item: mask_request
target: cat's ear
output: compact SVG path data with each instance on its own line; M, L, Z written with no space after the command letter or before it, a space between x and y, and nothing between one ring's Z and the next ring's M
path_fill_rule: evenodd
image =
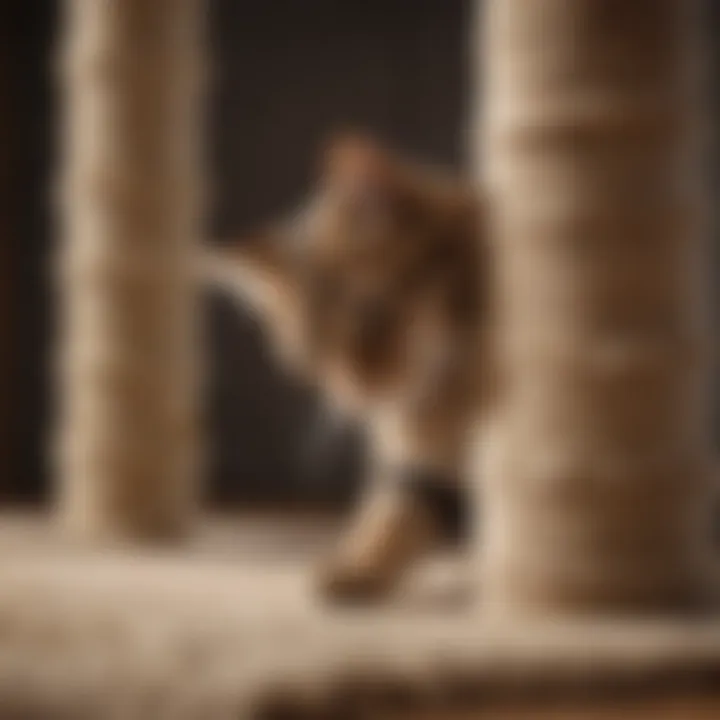
M331 137L326 143L321 154L323 171L327 175L338 178L355 178L369 182L385 182L389 168L389 159L387 153L377 141L368 136L357 133L344 133Z
M326 186L344 200L348 206L363 212L368 210L375 211L387 208L397 197L399 188L396 164L388 152L376 141L367 136L356 134L345 134L331 138L324 148L321 161L321 177Z

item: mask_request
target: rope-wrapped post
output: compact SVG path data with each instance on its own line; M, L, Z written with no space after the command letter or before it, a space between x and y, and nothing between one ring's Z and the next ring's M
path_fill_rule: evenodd
M65 105L62 166L59 181L64 236L59 259L61 304L57 449L59 511L70 529L88 537L174 538L186 529L196 500L197 439L196 418L196 304L193 267L201 220L200 119L202 0L67 0L66 25L60 65Z
M697 607L708 599L710 576L710 443L706 257L705 185L702 168L704 116L699 8L686 0L488 0L483 19L485 115L482 137L483 179L489 192L497 279L498 349L505 396L498 423L501 431L488 452L483 501L483 594L489 606L511 612L644 611Z

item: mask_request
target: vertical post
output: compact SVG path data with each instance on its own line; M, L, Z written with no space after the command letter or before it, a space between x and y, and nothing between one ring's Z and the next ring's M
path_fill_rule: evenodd
M491 221L497 261L499 345L508 391L502 411L501 436L489 453L484 502L484 588L487 602L510 611L642 611L684 608L706 600L710 547L710 452L706 349L708 340L704 188L700 163L703 111L696 49L702 46L695 3L677 0L488 0L483 20L486 104L483 137L484 178L493 210Z
M199 143L200 34L203 20L201 0L68 0L62 73L65 107L64 153L60 181L64 236L59 261L63 316L60 328L58 445L60 513L69 529L88 537L165 538L185 531L195 500L196 443L194 246L200 236Z

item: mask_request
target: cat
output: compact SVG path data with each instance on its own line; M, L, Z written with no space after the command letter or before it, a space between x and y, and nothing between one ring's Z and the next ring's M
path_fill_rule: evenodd
M322 155L320 176L309 200L288 221L271 225L243 239L207 252L204 272L215 282L237 294L257 310L285 367L318 386L340 411L363 420L370 439L370 477L356 516L317 576L319 588L326 597L346 601L382 598L396 586L407 570L446 540L460 541L467 530L467 505L463 480L470 428L485 393L482 368L486 282L480 196L469 185L403 159L367 137L352 135L333 140Z

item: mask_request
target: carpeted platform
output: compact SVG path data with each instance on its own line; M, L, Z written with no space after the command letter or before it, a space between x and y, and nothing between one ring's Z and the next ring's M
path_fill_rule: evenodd
M151 718L222 720L233 718L450 718L450 710L472 718L509 700L543 704L560 698L594 699L720 694L720 617L692 622L569 623L539 626L494 626L472 605L461 559L444 559L413 578L403 595L379 610L331 611L316 601L308 584L308 565L326 545L335 529L320 520L287 521L245 518L204 522L197 537L183 549L139 552L120 549L93 552L59 540L46 520L5 516L0 522L0 718L62 719Z

